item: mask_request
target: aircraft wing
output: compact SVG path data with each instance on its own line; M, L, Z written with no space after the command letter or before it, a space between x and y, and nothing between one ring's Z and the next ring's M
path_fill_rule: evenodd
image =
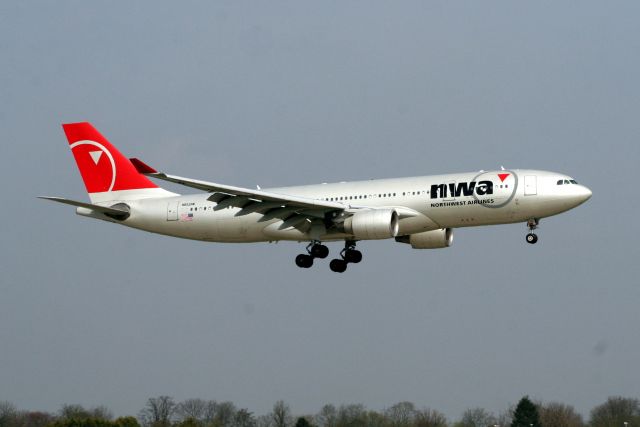
M317 217L323 217L325 212L342 211L350 207L341 203L282 194L265 191L209 182L171 175L159 172L134 157L131 162L139 172L147 176L171 182L213 193L208 200L217 203L214 209L222 209L230 206L242 208L237 215L242 215L255 212L266 214L272 218L289 218L296 214L306 214Z

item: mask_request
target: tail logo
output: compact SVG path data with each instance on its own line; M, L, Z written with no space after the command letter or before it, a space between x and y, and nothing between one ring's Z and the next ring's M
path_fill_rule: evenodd
M104 151L91 151L89 153L94 162L95 165L97 165L101 156L103 152Z
M112 191L116 181L116 165L113 156L105 146L97 142L89 140L82 140L72 143L70 147L84 175L84 168L91 175L93 179L99 179L103 182L99 185L100 190L94 192L108 191ZM102 154L105 154L108 159L110 166L110 175L109 168L104 161L101 163ZM94 147L99 150L90 149ZM109 174L111 179L109 181Z

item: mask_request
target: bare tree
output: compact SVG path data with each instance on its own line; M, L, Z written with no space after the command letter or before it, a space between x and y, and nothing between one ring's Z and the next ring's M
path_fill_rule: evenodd
M337 411L334 405L328 404L322 407L320 411L315 417L315 423L320 427L336 427L337 421Z
M616 427L625 425L627 423L632 426L637 425L640 421L640 403L638 399L626 398L619 396L609 397L606 402L592 409L590 424L593 427Z
M290 408L284 401L280 400L274 404L273 409L271 415L273 422L274 427L290 427L292 424L292 418Z
M395 404L386 410L385 414L389 421L392 427L408 427L412 423L415 416L416 411L415 406L412 402L404 401Z
M273 419L270 413L266 415L263 415L259 416L255 419L256 427L273 427Z
M161 396L149 399L146 405L140 413L139 417L143 425L147 427L170 427L171 423L176 407L175 401L170 396Z
M515 404L511 404L508 409L503 411L497 416L496 423L499 426L510 426L513 420L513 414L515 410Z
M414 421L413 425L416 427L447 427L448 423L445 415L436 410L427 408L415 412Z
M367 425L368 415L365 407L361 404L352 404L348 405L341 405L338 410L337 422L336 427L363 427Z
M210 426L214 424L214 422L218 405L218 403L214 400L210 400L205 403L203 418L204 423L208 426Z
M176 415L182 420L190 418L203 423L207 407L207 402L201 399L188 399L176 405L175 411Z
M491 426L495 425L497 421L494 415L482 408L472 408L466 410L463 414L462 418L459 424L462 427L484 427Z
M551 402L547 403L538 403L538 410L540 421L542 427L584 427L582 416L576 412L572 406L557 402Z
M366 413L366 427L389 427L389 421L387 417L382 413L375 411L371 410Z

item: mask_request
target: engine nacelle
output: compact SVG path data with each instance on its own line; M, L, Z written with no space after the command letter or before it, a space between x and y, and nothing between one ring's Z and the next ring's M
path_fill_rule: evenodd
M358 211L353 215L345 219L343 224L344 232L352 235L359 240L385 239L395 237L399 229L399 220L397 212L393 209L369 209Z
M451 246L453 239L453 229L449 228L444 229L434 230L404 236L396 237L395 241L410 244L413 249L428 249L443 248Z

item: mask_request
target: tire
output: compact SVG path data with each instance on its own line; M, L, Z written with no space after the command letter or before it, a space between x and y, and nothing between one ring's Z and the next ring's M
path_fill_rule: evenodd
M313 264L313 257L310 256L306 254L298 254L300 255L296 256L295 261L296 265L301 268L310 268Z
M350 263L357 263L361 262L362 258L362 253L359 251L354 249L350 249L344 252L344 260Z
M346 270L347 266L347 262L341 259L333 259L330 263L330 269L334 272L342 273Z
M526 239L527 243L531 244L535 244L538 240L538 236L537 235L533 233L530 233L526 235Z
M329 254L329 249L326 245L317 244L312 246L310 251L312 256L316 258L322 259L326 258Z

